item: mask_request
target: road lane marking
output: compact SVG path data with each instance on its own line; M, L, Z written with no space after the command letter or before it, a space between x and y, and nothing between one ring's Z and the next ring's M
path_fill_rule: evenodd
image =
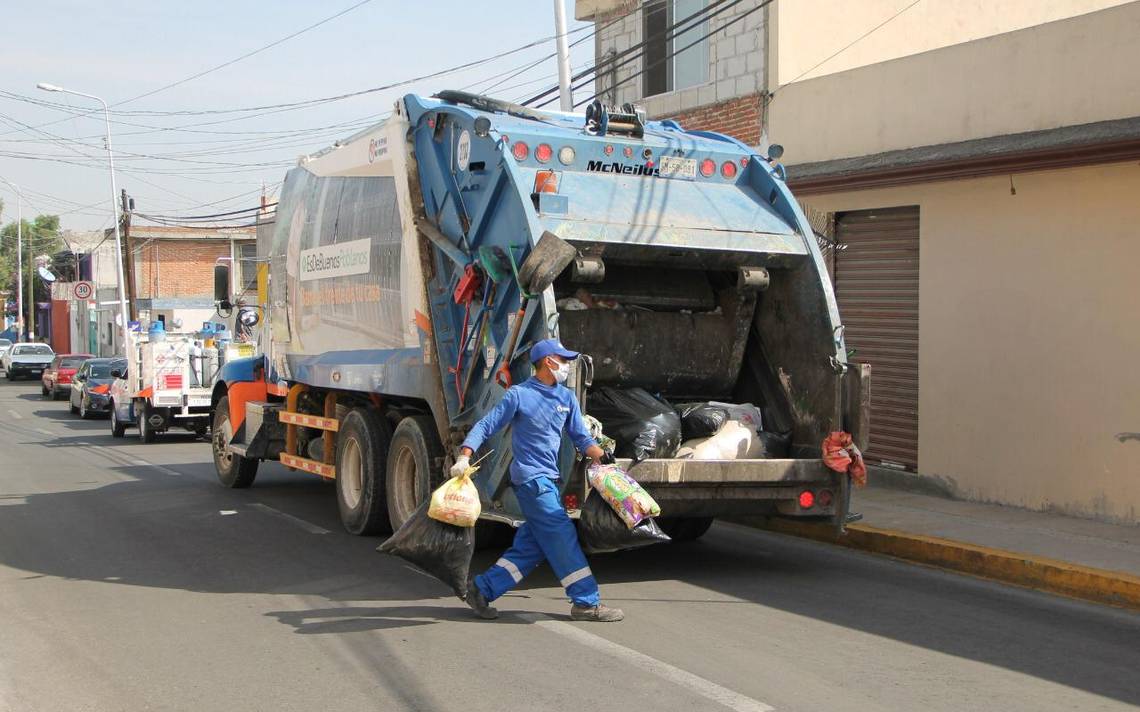
M332 533L328 530L304 520L261 503L252 503L249 506L287 521L313 534L329 534Z
M14 419L22 419L22 415L16 411L12 409L9 409L8 412Z
M624 661L730 709L740 712L775 712L773 707L670 664L586 631L568 623L553 619L543 614L526 613L520 616L547 630Z
M130 463L135 466L150 467L170 476L181 476L181 473L161 465L154 464L144 460L135 460Z
M41 428L36 429L39 433L50 436L56 436L54 435L56 434L49 430Z

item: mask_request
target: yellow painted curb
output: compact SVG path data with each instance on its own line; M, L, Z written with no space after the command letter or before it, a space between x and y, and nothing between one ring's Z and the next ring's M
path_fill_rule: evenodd
M1140 578L1126 573L1081 566L1062 561L951 540L858 524L848 526L846 534L837 538L830 525L775 519L759 522L752 520L743 523L771 531L793 535L885 555L1030 588L1080 599L1140 610Z

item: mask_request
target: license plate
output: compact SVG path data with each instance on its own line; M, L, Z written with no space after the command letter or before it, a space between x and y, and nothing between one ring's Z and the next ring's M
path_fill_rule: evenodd
M661 156L659 164L659 175L663 177L684 178L695 179L697 167L697 163L695 159L690 159L666 156Z
M208 397L203 397L201 398L192 398L188 399L188 407L208 407L211 403L211 399Z

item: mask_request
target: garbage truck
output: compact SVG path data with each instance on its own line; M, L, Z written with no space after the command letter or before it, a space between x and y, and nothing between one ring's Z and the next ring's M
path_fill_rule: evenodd
M761 428L786 438L785 452L702 461L663 453L635 462L618 459L662 507L661 523L676 539L698 538L716 517L759 515L807 518L843 527L850 497L850 477L825 467L820 446L830 431L844 430L866 444L870 368L848 363L839 312L817 240L774 157L719 133L686 130L674 121L649 121L637 106L608 107L596 101L583 113L541 111L457 90L431 96L404 95L386 120L321 152L301 157L286 175L274 216L257 232L259 354L223 365L211 396L213 458L220 483L233 489L252 486L262 460L334 480L341 520L347 531L365 536L397 529L443 480L463 436L511 387L532 375L527 350L539 340L555 337L581 354L568 381L589 416L591 395L601 389L641 389L668 403L708 401L756 406ZM509 484L510 428L484 445L477 475L485 520L516 525L523 519ZM584 463L566 441L560 456L562 497L572 518L588 494ZM215 297L222 309L232 308L227 265L216 266Z

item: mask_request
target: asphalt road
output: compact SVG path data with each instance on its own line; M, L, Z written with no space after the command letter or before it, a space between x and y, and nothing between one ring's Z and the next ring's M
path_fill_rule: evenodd
M68 414L66 403L40 400L38 383L0 381L0 710L17 712L95 710L576 710L769 710L1125 710L1140 706L1140 616L791 538L720 524L698 542L593 558L606 602L626 609L626 622L606 625L567 622L568 603L545 567L499 603L500 621L481 622L432 578L374 550L379 540L348 536L339 527L333 488L313 478L265 464L253 489L231 492L215 483L208 443L173 434L153 445L111 438L106 420L82 421ZM491 564L499 551L478 552L474 570Z

